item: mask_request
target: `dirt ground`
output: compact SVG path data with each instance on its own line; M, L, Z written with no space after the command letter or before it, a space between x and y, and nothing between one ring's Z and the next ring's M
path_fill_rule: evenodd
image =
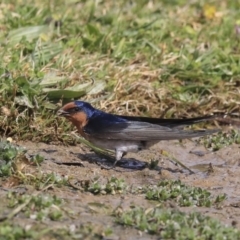
M118 167L114 170L110 170L102 169L95 161L103 161L87 148L80 145L76 146L62 146L50 145L42 143L22 142L18 144L29 149L28 153L33 154L39 154L44 156L45 160L40 167L41 171L46 172L55 172L62 176L66 176L70 177L76 181L88 180L97 177L108 179L113 176L124 179L127 185L140 186L150 184L155 184L164 179L178 179L190 186L198 186L208 190L214 195L223 194L227 194L227 200L225 200L221 209L212 208L190 207L176 207L185 212L193 211L197 211L217 219L230 226L233 225L240 229L240 145L233 145L223 148L216 152L211 152L206 149L193 140L185 140L181 142L175 141L167 141L159 143L150 150L146 150L135 154L127 154L124 159L130 159L134 158L142 161L159 160L158 169L153 171L147 168L140 170L134 170ZM113 222L114 218L108 214L120 206L123 210L127 210L132 205L144 207L152 207L158 203L146 200L144 195L119 194L113 195L95 195L68 187L49 189L50 195L54 190L54 194L63 199L66 204L67 208L74 212L75 218L65 218L55 225L70 226L89 223L98 228L104 228L109 227L113 229L116 237L110 239L127 239L136 239L136 235L141 239L155 239L155 237L139 232L132 228L124 228ZM160 151L162 150L166 151L192 169L195 173L191 174L186 170L170 161L167 157L161 156ZM208 171L210 162L212 166L211 172ZM58 163L71 163L70 165L60 164ZM101 207L97 207L99 203Z

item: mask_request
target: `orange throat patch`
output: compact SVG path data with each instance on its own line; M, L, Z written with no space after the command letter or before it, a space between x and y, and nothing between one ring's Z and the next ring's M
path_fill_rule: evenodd
M71 116L67 117L67 119L73 123L76 127L81 136L83 136L85 138L88 136L84 133L83 129L85 125L86 126L88 122L87 117L87 115L83 112L79 112L77 113L76 113Z

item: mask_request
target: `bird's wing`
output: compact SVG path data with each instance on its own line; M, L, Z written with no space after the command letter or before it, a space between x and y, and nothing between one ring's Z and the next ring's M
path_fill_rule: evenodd
M175 127L180 128L185 126L194 124L205 121L214 119L216 117L211 115L207 116L193 118L177 119L170 119L154 118L144 117L128 116L124 116L116 115L114 116L120 117L129 121L147 122L150 123L159 125L173 128Z
M181 139L197 137L206 135L214 133L220 130L184 130L176 128L171 128L164 126L162 126L145 122L131 121L127 121L125 122L110 122L102 124L99 121L98 125L94 125L89 122L84 128L84 132L92 137L102 139L125 140L153 141L156 140L166 140Z

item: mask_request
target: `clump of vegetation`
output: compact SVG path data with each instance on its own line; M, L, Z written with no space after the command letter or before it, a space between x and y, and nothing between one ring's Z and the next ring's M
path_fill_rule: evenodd
M98 179L90 181L81 181L80 183L80 187L77 187L78 182L74 184L70 183L72 187L89 192L90 192L96 195L99 194L113 194L122 193L127 190L127 186L124 180L123 179L119 179L115 177L111 177L109 180L108 178L106 183L104 183Z
M202 138L200 141L201 143L202 141L205 146L205 147L214 151L216 151L222 148L230 145L235 143L236 144L240 144L240 135L238 131L236 130L232 130L228 132L221 132L215 135L211 136L207 138Z
M9 192L7 196L8 200L8 207L11 208L16 208L19 206L24 206L21 208L21 212L25 214L25 216L31 218L31 219L42 220L50 219L53 220L59 220L62 216L63 214L61 208L60 210L61 203L62 205L62 200L55 196L41 195L34 195L36 196L28 195L18 195L14 193Z
M35 239L41 235L38 231L31 230L33 229L28 230L23 227L16 225L14 225L5 223L0 225L0 238L9 240L12 239Z
M26 157L27 150L21 147L14 145L9 142L5 141L1 141L0 144L0 175L1 177L5 176L10 176L14 173L20 172L24 169L26 165L39 165L44 159L43 157L37 154L30 158Z
M125 191L127 187L127 186L124 180L113 177L112 177L106 181L108 182L104 184L97 180L90 183L85 189L85 191L88 191L94 194L112 194L121 193Z
M52 226L46 227L46 225L42 226L37 226L36 221L34 225L25 227L20 225L15 224L11 224L7 222L0 224L0 239L12 240L13 239L31 239L36 240L48 238L47 239L85 239L89 238L94 239L98 239L100 240L107 237L113 233L112 229L108 227L99 227L98 225L94 225L90 223L83 224L79 226L73 224L69 226L65 226L60 228L57 226L56 228Z
M120 213L117 217L117 223L126 226L130 226L136 228L141 231L147 232L158 236L163 239L194 239L198 240L205 239L240 239L240 231L236 229L225 226L221 224L216 220L209 217L204 216L198 213L192 213L188 214L175 210L168 210L158 207L147 209L140 208L136 207L128 211Z
M58 174L53 172L51 173L44 173L40 172L34 175L29 174L27 175L22 175L21 179L24 183L25 184L33 185L34 186L36 190L41 190L50 185L52 185L58 187L67 186L69 185L68 180L68 176L64 177L63 177Z
M145 189L146 194L146 198L150 200L156 200L160 202L161 202L174 199L179 206L195 206L202 207L200 206L209 207L213 205L211 204L219 204L224 200L226 199L226 194L220 195L215 198L212 197L210 192L199 187L191 187L186 185L179 180L174 181L168 180L164 180L160 182L155 186L150 186Z

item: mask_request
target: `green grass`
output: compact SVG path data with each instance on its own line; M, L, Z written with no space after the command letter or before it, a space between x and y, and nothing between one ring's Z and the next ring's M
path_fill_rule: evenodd
M174 199L179 206L192 206L209 207L213 205L219 204L226 199L226 195L218 195L215 199L212 197L210 192L199 187L191 187L186 185L179 180L175 181L164 180L160 182L159 181L158 185L153 186L149 186L149 187L145 189L146 193L146 198L150 200L155 200L161 202Z
M17 174L22 171L28 165L38 165L42 162L43 162L44 158L38 154L31 157L27 157L26 152L27 154L27 149L24 148L10 143L11 142L5 141L0 141L0 159L1 163L0 168L0 177L6 177L10 176L14 174Z
M217 1L203 1L199 2L177 1L170 4L166 1L140 1L133 3L126 1L119 1L115 3L110 1L96 2L91 0L78 2L70 1L33 2L28 1L24 4L20 2L3 1L4 8L0 11L1 43L0 48L3 60L0 64L0 84L2 113L0 117L0 131L8 136L17 136L22 139L30 139L45 141L71 141L66 137L61 136L63 132L69 130L69 126L65 124L54 116L55 111L62 103L74 98L88 100L96 106L111 112L156 116L174 117L199 115L216 112L239 113L239 95L237 91L239 71L239 37L235 31L238 18L238 10L239 4L234 1L222 1L220 5ZM213 7L213 17L209 16L210 7Z
M232 130L228 132L222 132L208 138L202 139L201 138L200 142L203 142L205 146L206 147L214 151L216 151L222 148L230 145L235 143L236 144L240 144L240 135L238 131L236 130Z
M7 197L9 201L8 202L8 207L11 208L16 208L21 205L25 206L22 211L26 216L26 217L37 220L44 220L48 219L55 220L55 221L60 219L61 218L63 214L60 208L61 203L61 199L60 199L55 196L46 196L48 195L40 196L33 196L27 195L19 196L16 194L9 193Z
M43 239L84 239L88 238L97 239L103 239L103 237L111 235L111 229L106 228L102 231L98 229L96 229L96 226L92 226L91 224L88 224L80 226L77 230L73 232L69 229L65 228L58 229L54 229L51 227L42 226L41 228L35 226L31 226L27 229L16 224L5 223L0 226L0 239L12 240L15 239L32 239L36 240Z
M163 239L220 239L239 239L240 233L238 230L224 226L217 221L208 217L203 216L198 213L194 213L186 214L182 212L175 210L166 210L159 207L154 208L150 209L144 209L136 207L128 211L121 213L117 218L117 222L122 225L126 226L130 226L138 229L141 231L146 231L150 234L156 235Z

